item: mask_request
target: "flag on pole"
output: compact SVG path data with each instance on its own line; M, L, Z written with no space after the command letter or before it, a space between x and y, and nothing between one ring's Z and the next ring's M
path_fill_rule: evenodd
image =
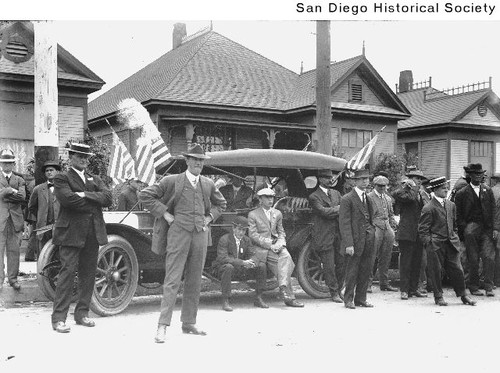
M136 178L135 163L130 153L126 147L113 130L113 144L112 146L110 163L108 167L108 176L112 178L115 185L125 181L129 179Z
M346 165L346 169L352 171L363 169L368 162L370 157L374 150L380 132L381 132L385 129L385 125L365 146L348 161Z

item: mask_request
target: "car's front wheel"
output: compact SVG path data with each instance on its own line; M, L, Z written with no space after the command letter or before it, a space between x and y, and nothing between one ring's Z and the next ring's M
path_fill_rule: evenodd
M324 280L324 270L320 259L316 252L311 249L310 241L308 240L304 245L299 253L296 270L299 283L304 291L313 298L326 298L330 296L329 289Z

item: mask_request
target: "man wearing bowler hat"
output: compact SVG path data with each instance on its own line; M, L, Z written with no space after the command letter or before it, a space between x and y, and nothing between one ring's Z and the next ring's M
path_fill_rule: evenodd
M75 278L75 273L78 272L78 297L74 312L74 319L77 325L88 327L95 327L95 322L88 317L90 303L95 282L99 245L104 245L108 243L106 230L102 212L102 208L112 205L112 194L99 177L90 174L86 172L89 162L89 157L93 155L90 151L90 146L82 143L72 143L68 149L70 166L67 172L60 173L54 176L54 194L60 205L59 213L55 220L53 232L53 243L59 246L59 253L61 264L61 268L59 272L52 314L52 328L59 333L68 333L70 328L66 323L67 314L73 297L73 289Z
M435 303L440 306L445 306L448 304L443 297L443 291L441 283L443 270L446 273L450 280L457 297L461 297L462 302L466 305L474 306L476 302L466 295L465 283L463 270L460 261L460 244L456 221L456 207L454 203L446 199L449 188L448 181L445 177L440 177L431 180L428 187L435 193L430 202L423 207L421 215L419 219L418 230L420 238L427 253L427 261L429 276L428 278L433 290Z
M331 300L336 303L342 303L340 296L340 288L342 287L344 279L344 262L343 257L340 253L339 213L341 196L337 190L331 188L333 175L332 170L321 170L318 175L319 185L317 189L309 195L309 203L312 209L312 249L318 254L324 269L325 282L328 287L330 292Z
M209 237L209 224L217 219L226 207L226 201L211 179L200 175L204 165L204 161L209 158L200 145L195 143L191 145L187 151L182 153L185 158L187 169L184 173L176 175L170 175L163 177L159 183L145 188L139 193L139 199L155 218L152 242L152 251L160 255L166 254L165 259L165 277L163 287L163 297L161 303L161 310L155 338L155 343L165 343L166 329L170 324L178 290L184 272L184 284L182 300L181 320L183 334L206 335L206 332L196 327L196 322L201 286L201 278L204 265Z
M495 217L496 209L494 196L491 188L482 183L482 181L485 171L480 163L475 164L470 164L464 168L470 176L470 180L469 184L461 189L456 193L455 200L457 211L458 236L463 240L466 250L469 269L469 282L468 286L472 295L479 296L485 295L480 289L479 261L482 260L484 279L484 287L487 296L494 296L493 287L495 264L495 256L494 241L497 237L500 229L500 222Z
M53 180L55 176L61 169L58 161L53 161L49 160L43 164L42 169L47 181L36 186L31 194L28 206L29 214L29 221L35 224L35 228L39 229L53 224L59 212L60 205L54 194L54 187ZM52 229L47 229L47 232L41 232L36 235L38 243L38 253L34 256L37 256L45 244L51 237L51 233Z
M222 296L223 300L222 309L229 312L233 310L230 304L231 292L231 282L233 275L243 277L251 277L256 278L256 295L254 305L260 308L268 308L268 305L263 301L262 297L266 284L267 270L265 261L260 261L256 255L255 250L249 237L245 234L248 228L248 219L242 216L236 216L232 223L232 232L224 235L219 240L217 250L217 257L214 263L214 267L220 276Z
M15 166L16 158L13 152L8 149L0 151L0 166L2 170L0 173L0 291L3 286L5 275L4 257L6 256L7 260L7 274L9 285L19 291L21 287L17 279L19 268L20 253L19 240L19 236L24 227L24 221L22 205L25 200L26 196L25 182L23 178L14 174L13 170Z
M345 307L349 309L355 309L357 306L370 308L374 306L367 301L367 291L370 275L373 268L375 257L374 243L375 229L372 222L373 210L373 203L365 191L369 183L369 171L365 169L355 171L351 177L354 183L354 188L347 194L342 197L340 204L339 217L341 240L341 251L345 256L346 265L344 303Z

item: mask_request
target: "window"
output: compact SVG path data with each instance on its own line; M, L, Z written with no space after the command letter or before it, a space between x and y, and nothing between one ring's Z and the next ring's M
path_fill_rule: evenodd
M361 81L359 80L352 80L350 81L349 82L349 102L363 102L363 86Z
M493 153L492 148L492 142L478 141L471 141L471 156L474 157L491 157Z
M410 143L405 143L405 150L406 154L410 155L411 154L415 156L418 156L418 142L412 142Z
M372 131L346 129L342 129L342 147L355 148L361 148L372 139Z
M195 135L193 141L195 141L201 145L205 151L209 151L211 152L216 151L229 150L234 149L234 131L231 127L220 125L213 126L197 126L195 130Z

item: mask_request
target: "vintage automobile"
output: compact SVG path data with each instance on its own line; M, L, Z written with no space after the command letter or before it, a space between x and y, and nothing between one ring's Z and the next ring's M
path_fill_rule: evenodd
M304 181L308 178L313 180L319 169L328 169L336 173L344 169L346 161L340 158L312 152L289 150L259 149L242 149L207 153L211 158L206 160L203 174L217 176L245 173L253 185L254 192L266 178L274 187L279 185L287 194L277 199L275 205L283 214L283 222L286 233L287 247L296 264L294 274L305 292L314 298L329 297L329 292L323 280L323 270L317 256L310 248L311 222L311 210L308 205L307 198L309 192ZM163 258L150 251L154 217L146 211L133 212L104 212L109 243L99 248L98 263L95 286L91 304L92 311L103 316L117 314L126 308L134 295L138 285L148 287L163 284L164 272ZM49 241L42 250L38 261L39 285L44 294L50 299L54 298L57 276L60 266L58 255L58 248ZM204 276L217 281L210 267L216 256L218 239L231 227L232 219L238 214L248 214L251 208L242 210L225 211L219 219L212 224L212 245L208 247ZM181 156L173 156L163 172L174 173L184 172L186 166L184 160ZM278 286L276 279L272 276L267 283L268 291Z

